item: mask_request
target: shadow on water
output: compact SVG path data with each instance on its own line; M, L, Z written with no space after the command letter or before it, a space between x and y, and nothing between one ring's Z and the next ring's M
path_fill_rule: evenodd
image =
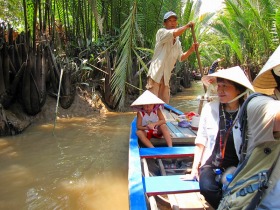
M31 209L29 210L46 209L121 210L128 210L128 183L127 179L128 163L128 144L130 124L136 113L131 112L127 113L109 113L103 116L91 116L83 118L58 119L55 131L55 137L52 133L53 129L53 124L33 125L18 136L1 138L0 141L0 156L1 160L0 175L0 209ZM195 98L204 91L200 83L194 83L193 88L184 90L171 99L171 104L183 111L197 110L198 102Z

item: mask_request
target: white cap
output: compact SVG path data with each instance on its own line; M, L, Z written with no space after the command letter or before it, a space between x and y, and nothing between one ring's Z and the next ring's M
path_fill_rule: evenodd
M177 17L176 13L175 13L171 11L167 12L164 16L164 21L173 16L177 18Z

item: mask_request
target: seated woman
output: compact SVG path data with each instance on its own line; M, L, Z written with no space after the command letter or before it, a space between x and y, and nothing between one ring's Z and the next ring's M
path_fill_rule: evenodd
M237 117L240 108L249 90L254 91L253 87L241 68L237 66L225 70L221 70L203 77L202 82L207 86L212 83L216 83L217 89L218 100L212 101L204 105L200 119L199 127L195 143L196 144L194 160L191 174L186 174L182 179L190 180L195 179L199 180L201 194L205 197L206 201L214 208L217 208L222 197L222 183L215 180L215 169L220 169L224 171L229 168L236 167L239 161L239 151L242 139Z
M137 110L137 131L136 133L141 142L147 147L154 147L150 141L151 137L159 137L163 136L165 139L169 147L172 147L172 141L164 116L161 111L160 106L166 103L149 91L147 89L143 94L136 99L130 106Z

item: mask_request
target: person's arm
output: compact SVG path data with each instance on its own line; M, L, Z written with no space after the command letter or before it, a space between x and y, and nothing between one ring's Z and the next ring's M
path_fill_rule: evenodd
M193 160L192 170L191 174L197 179L199 179L199 168L201 164L201 161L203 153L205 146L201 144L196 144L195 151L194 162Z
M199 45L198 43L193 43L191 47L190 47L188 51L184 52L181 57L181 61L183 61L187 59L196 49L197 47L198 49Z
M199 180L199 168L201 164L201 161L203 153L205 146L201 144L196 144L195 148L194 159L193 163L192 168L191 174L187 174L180 178L183 180Z
M182 35L188 28L194 27L194 23L192 21L187 24L181 27L177 28L173 31L173 34L174 38L175 38Z

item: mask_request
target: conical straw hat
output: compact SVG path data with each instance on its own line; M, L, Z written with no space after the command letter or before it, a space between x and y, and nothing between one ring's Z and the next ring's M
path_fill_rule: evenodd
M227 69L218 70L217 72L203 76L202 78L202 82L207 86L208 86L211 84L211 80L215 79L215 83L217 77L226 79L232 81L241 85L254 92L254 89L251 83L247 77L244 72L239 66L235 66Z
M148 90L147 90L137 98L131 105L131 107L135 108L139 106L153 104L162 104L166 103L151 92Z
M261 91L259 92L269 92L268 88L269 89L273 89L269 91L273 92L274 87L277 87L277 84L272 74L271 70L274 69L274 71L278 71L278 73L279 75L280 67L280 46L278 46L278 47L270 57L266 63L256 77L253 82L253 84L256 88L257 89ZM266 89L267 90L262 90L262 89ZM277 72L275 72L276 73L277 75Z

